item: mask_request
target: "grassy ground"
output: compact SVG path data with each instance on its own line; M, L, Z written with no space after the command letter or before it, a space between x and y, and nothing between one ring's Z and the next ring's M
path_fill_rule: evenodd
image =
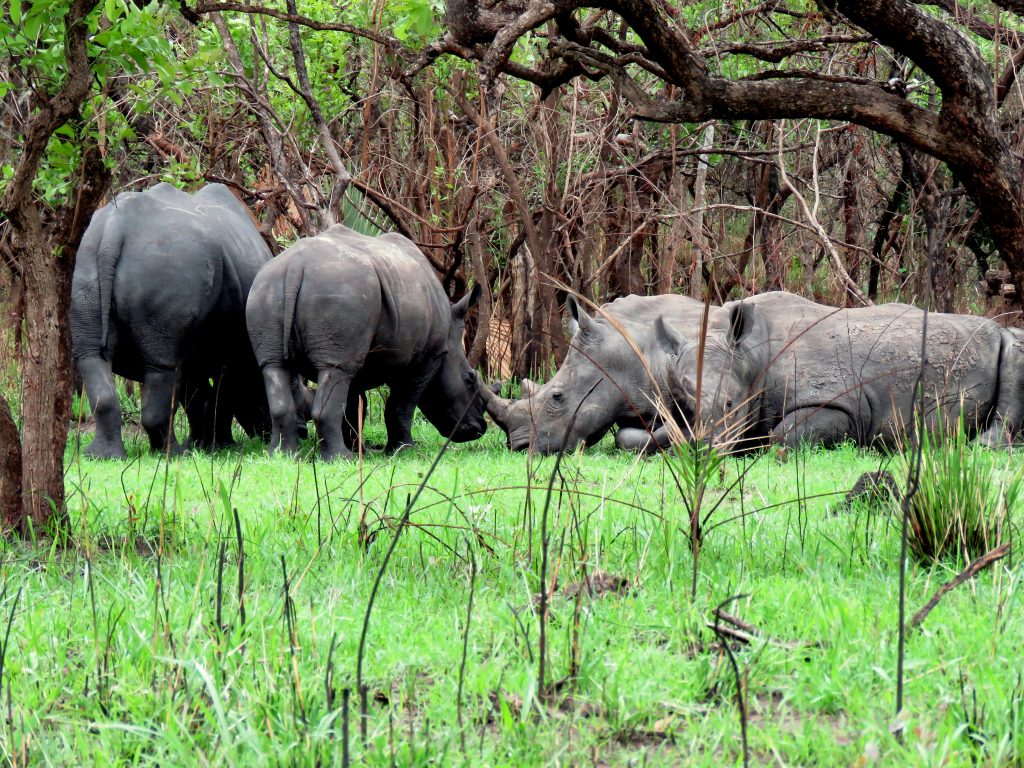
M663 459L640 460L603 446L562 460L547 509L548 559L544 565L542 523L556 459L509 455L496 429L476 444L452 446L429 472L442 440L418 421L419 447L393 458L370 452L362 462L329 464L268 457L260 446L163 462L135 442L125 463L80 459L78 440L69 443L67 472L75 547L4 543L0 613L2 711L0 746L11 764L292 765L342 764L345 689L352 690L348 723L351 759L369 765L729 765L743 761L735 681L729 658L708 624L717 605L738 594L727 610L757 627L754 642L729 644L746 685L750 751L755 762L794 765L917 765L1020 764L1024 757L1020 566L1006 561L950 593L907 643L905 738L894 737L899 532L887 515L859 506L841 512L842 495L864 470L877 469L886 457L849 449L727 461L712 479L704 509L723 499L706 524L695 595L686 507ZM546 702L538 705L539 618L537 598L542 567L555 584L546 631ZM907 611L918 609L956 568L910 566ZM367 603L379 577L361 665L368 701L365 744L360 735L357 660ZM573 583L598 569L623 589L573 596ZM424 485L384 572L380 572L409 498ZM367 437L384 439L375 425Z

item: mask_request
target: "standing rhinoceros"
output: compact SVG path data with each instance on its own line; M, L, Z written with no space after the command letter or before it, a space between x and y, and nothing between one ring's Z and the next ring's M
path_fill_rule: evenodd
M260 271L249 296L246 315L252 346L263 372L272 420L271 451L297 449L296 423L291 390L292 374L297 373L318 383L312 408L324 458L350 457L360 396L367 390L387 383L390 390L384 413L390 452L412 443L411 422L416 406L439 431L457 442L478 439L486 429L476 373L469 366L462 345L464 315L480 294L479 286L455 305L450 305L427 260L412 242L397 233L370 237L336 224L317 236L299 240Z
M571 295L567 300L571 341L569 352L555 376L541 388L527 383L521 400L506 400L484 388L488 413L507 434L510 449L551 453L583 443L594 445L614 425L628 427L619 433L629 438L616 440L620 447L639 448L647 441L648 431L659 419L658 403L664 399L669 359L667 354L676 337L666 335L666 326L671 326L678 334L691 335L700 327L704 304L678 294L646 297L630 295L604 305L595 318L589 315Z
M901 303L866 308L832 309L781 291L726 305L711 319L705 353L701 421L715 442L729 446L751 445L768 441L792 445L804 442L829 446L851 439L860 445L895 444L905 436L911 424L916 386L920 372L923 311ZM930 313L927 320L927 361L922 378L928 429L956 425L958 418L987 444L1000 444L1024 428L1024 340L1016 333L981 317ZM671 394L694 406L696 390L697 348L690 340L676 339L678 354Z
M95 438L84 452L95 457L116 458L126 455L121 434L121 411L112 373L143 382L142 422L154 450L180 451L171 426L174 406L183 404L190 426L189 444L206 448L231 442L230 426L233 414L250 435L270 428L260 371L249 347L244 318L245 303L252 280L271 255L247 211L226 187L213 183L190 195L164 183L143 192L122 193L95 214L81 242L73 278L70 316L73 354L95 417Z

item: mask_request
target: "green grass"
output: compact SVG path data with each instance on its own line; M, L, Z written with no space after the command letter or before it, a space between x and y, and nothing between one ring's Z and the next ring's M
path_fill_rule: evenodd
M14 612L2 673L0 747L11 764L301 765L342 764L342 688L354 689L357 653L368 598L409 496L426 483L387 567L371 616L363 665L369 698L368 745L359 738L358 698L353 692L349 728L354 765L730 765L742 760L733 674L707 622L716 604L743 593L728 610L758 627L759 640L734 649L748 690L750 747L755 762L794 765L920 765L1019 764L1024 757L1020 663L1024 635L1017 556L951 592L907 643L906 737L901 745L890 732L894 719L899 531L887 513L862 507L833 515L858 475L887 461L882 455L848 449L791 453L784 464L769 453L750 467L742 485L727 491L745 462L728 458L705 492L705 505L728 496L704 528L696 598L689 597L692 565L686 513L664 462L617 453L607 444L563 459L549 509L550 569L561 587L578 579L584 566L627 578L629 593L581 598L580 605L559 593L552 597L548 630L549 683L569 672L574 622L579 625L579 673L545 704L536 706L541 519L555 460L509 453L495 428L477 443L451 446L430 478L426 475L442 440L417 420L418 447L393 458L370 452L361 464L268 458L260 446L163 462L132 438L126 463L86 461L72 438L66 459L74 547L4 543L0 635ZM953 570L909 565L908 610L917 610ZM457 722L457 694L472 570L468 550L478 565L462 692L463 728ZM232 510L237 509L244 539L244 625L237 599L238 552ZM222 630L215 622L222 546ZM325 683L332 639L333 698L329 705ZM375 405L367 437L384 440ZM360 545L360 518L371 535L368 548Z

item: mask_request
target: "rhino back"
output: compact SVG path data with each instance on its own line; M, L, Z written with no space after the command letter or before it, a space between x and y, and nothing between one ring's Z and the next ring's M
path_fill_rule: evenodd
M243 298L249 284L240 285L235 267L227 257L234 243L244 243L245 259L264 260L270 255L261 241L258 249L251 236L259 237L251 223L238 220L234 212L206 210L202 194L190 195L164 183L142 193L123 193L95 215L89 229L97 231L98 239L90 233L76 273L73 301L78 355L107 346L108 325L116 325L117 349L105 349L104 354L113 355L116 370L137 378L143 369L176 367L186 355L212 357L225 352L224 342L244 347Z
M663 317L669 322L676 324L688 324L699 318L703 310L703 303L686 296L671 294L652 296L643 296L633 294L618 298L602 306L600 310L621 322L627 322L645 326L652 326L659 317Z
M266 266L257 276L246 311L253 348L261 365L290 360L312 379L316 370L338 366L360 369L368 365L367 378L379 378L392 370L413 364L425 354L438 354L446 337L447 302L434 275L406 250L396 246L392 238L373 238L337 224L317 236L301 239Z
M797 408L826 407L844 409L856 423L860 439L895 438L903 431L911 414L921 360L920 352L923 312L909 305L891 305L835 311L814 322L805 319L790 326L787 342L775 352L766 380L765 415L774 423ZM1001 330L991 322L977 317L932 313L928 321L927 363L923 381L933 423L940 412L947 421L962 412L969 425L981 425L988 417L996 399Z

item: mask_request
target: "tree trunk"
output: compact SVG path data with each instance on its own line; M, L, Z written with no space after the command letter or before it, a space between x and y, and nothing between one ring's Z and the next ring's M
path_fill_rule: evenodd
M862 176L859 159L861 140L852 125L846 137L849 144L849 151L845 159L846 165L842 189L842 206L847 269L851 279L855 282L859 281L861 254L860 250L862 229L859 214L858 181ZM847 292L848 303L850 298Z
M901 152L901 158L902 169L894 191L888 200L886 208L879 220L872 248L872 259L869 270L868 291L868 297L873 301L877 301L878 297L881 267L890 238L890 228L900 208L905 201L908 191L909 170L907 166L907 152Z
M47 240L39 227L33 235L33 241L20 244L25 267L26 323L29 346L23 357L21 374L24 385L22 407L24 512L38 531L53 515L62 516L64 508L63 454L67 439L72 384L71 375L70 337L68 323L71 278L74 264L74 257L48 246Z
M5 532L20 524L22 505L21 483L22 463L20 439L17 427L14 421L7 401L0 394L0 519Z

